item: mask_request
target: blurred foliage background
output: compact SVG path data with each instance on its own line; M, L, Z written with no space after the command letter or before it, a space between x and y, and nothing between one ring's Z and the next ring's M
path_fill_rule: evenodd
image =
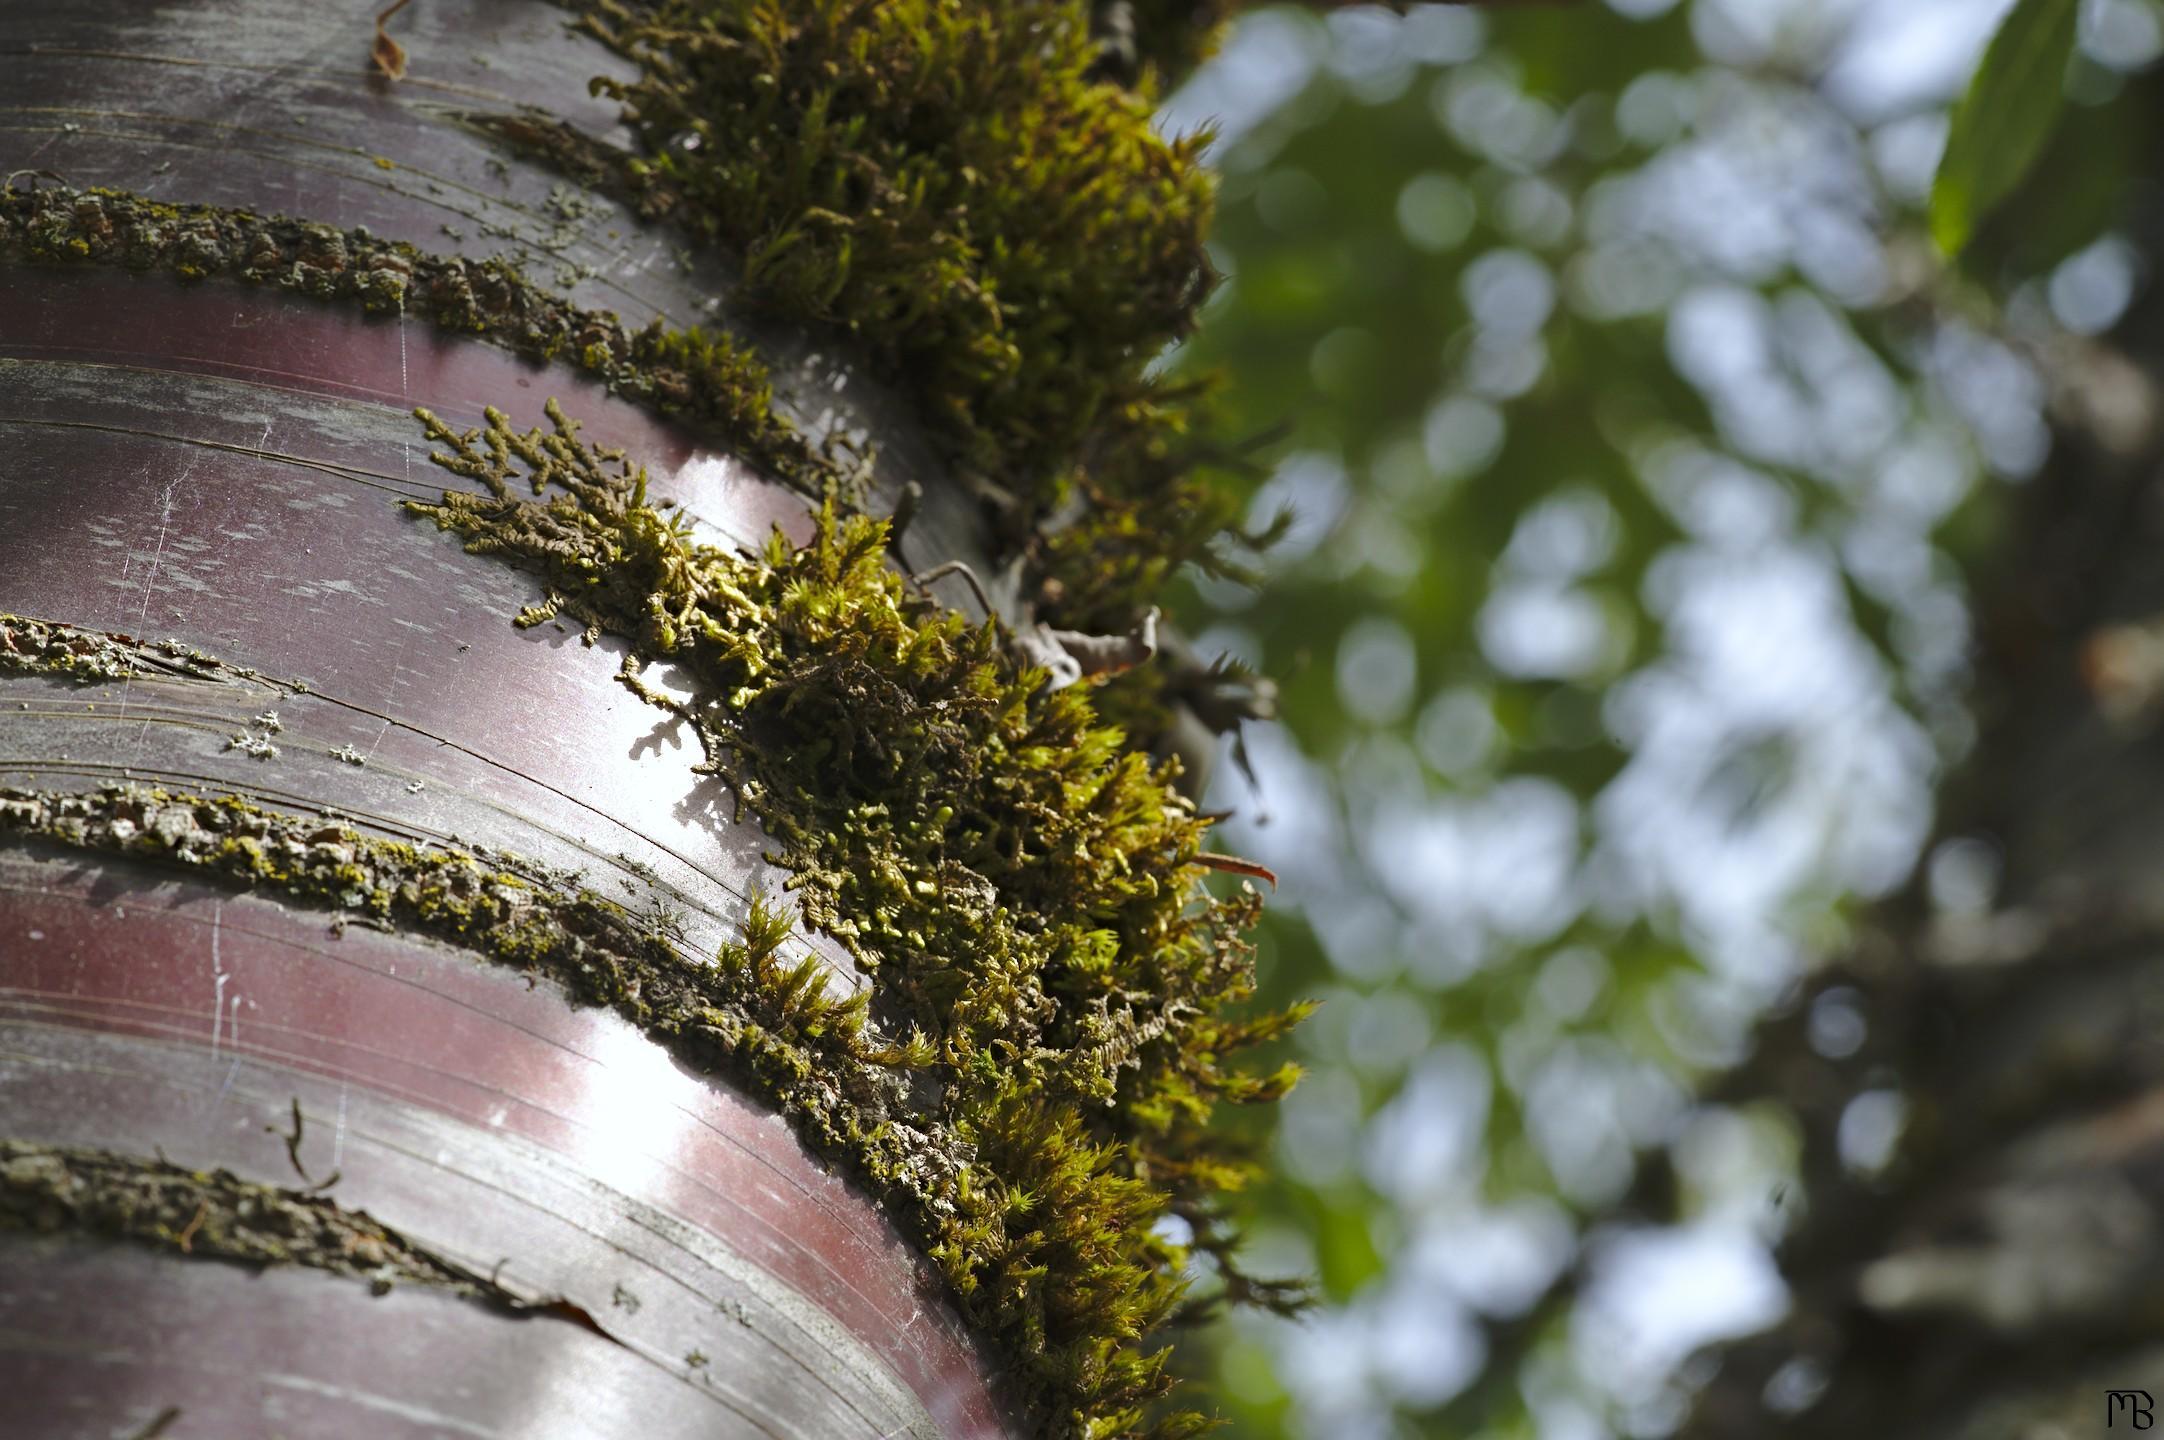
M1793 1212L1793 1129L1776 1109L1701 1103L1704 1082L1746 1053L1752 1021L1841 941L1854 909L1922 874L1932 902L1956 910L1989 892L1988 858L1931 840L1934 789L1973 741L1963 686L1971 623L1963 568L1989 552L2009 492L2040 466L2083 338L2108 330L2148 278L2119 225L2154 200L2134 180L2161 125L2148 72L2164 47L2159 0L2088 0L2058 129L2033 179L1951 268L1933 250L1922 211L1955 101L2005 6L1992 0L1598 0L1570 5L1256 12L1164 111L1169 130L1215 125L1223 191L1214 255L1227 278L1175 368L1224 373L1227 436L1283 435L1248 487L1251 525L1293 514L1258 586L1197 582L1177 608L1188 632L1276 678L1284 724L1248 729L1254 779L1222 766L1210 803L1235 811L1223 843L1284 877L1261 939L1267 998L1325 1000L1295 1045L1310 1074L1275 1118L1271 1185L1253 1198L1252 1270L1315 1275L1322 1303L1301 1320L1234 1314L1186 1353L1240 1436L1658 1436L1683 1416L1700 1346L1777 1318L1784 1296L1769 1250ZM1901 1102L1890 1092L1852 1103L1841 1123L1842 1161L1867 1174L1897 1143ZM1862 1022L1825 1004L1812 1011L1812 1043L1836 1054Z

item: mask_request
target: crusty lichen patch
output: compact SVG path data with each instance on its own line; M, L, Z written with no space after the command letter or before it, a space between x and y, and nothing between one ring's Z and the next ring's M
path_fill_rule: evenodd
M0 612L0 673L39 675L87 684L151 675L226 682L249 681L268 684L255 670L229 664L175 639L148 642L117 632L100 631L53 620Z
M0 256L47 263L104 263L196 281L217 277L283 289L377 313L415 314L448 331L477 336L534 361L561 361L587 372L616 392L667 414L714 427L733 448L774 475L818 496L837 484L837 468L773 411L770 376L761 361L726 334L668 330L658 320L633 332L611 312L581 308L539 286L509 261L434 255L406 243L378 239L363 227L347 229L226 207L162 202L106 188L33 184L31 188L0 187Z
M344 1208L326 1196L243 1179L224 1169L195 1170L161 1159L0 1138L0 1230L85 1233L144 1244L167 1251L258 1266L298 1265L362 1279L381 1293L398 1283L418 1284L523 1308L523 1302L492 1282L390 1230L363 1211Z
M816 1143L843 1153L901 1210L985 1333L1002 1345L1061 1435L1141 1434L1143 1405L1166 1388L1162 1353L1143 1344L1180 1298L1186 1252L1151 1229L1168 1209L1194 1224L1197 1246L1227 1261L1219 1198L1251 1174L1251 1161L1205 1129L1215 1102L1274 1100L1292 1083L1290 1068L1250 1075L1229 1063L1238 1051L1280 1034L1294 1015L1232 1016L1254 986L1241 931L1254 917L1255 896L1215 902L1197 884L1206 822L1173 786L1175 766L1155 766L1095 717L1084 686L1053 690L1044 671L1019 664L996 623L974 626L918 596L883 561L885 522L822 511L813 542L798 548L778 534L758 557L703 544L647 500L645 474L618 454L591 450L552 401L553 433L516 431L493 409L486 429L458 433L421 411L440 465L486 488L408 505L485 552L540 573L550 591L519 623L569 616L632 643L620 676L637 694L682 716L704 742L706 762L767 825L808 919L846 943L871 984L866 1008L834 1010L810 970L779 971L755 933L733 966L767 1008L717 1038L795 1111ZM884 1114L855 1088L880 1073L915 1072L914 1105ZM698 694L680 701L645 685L642 667L664 660L696 677ZM837 1085L834 1100L803 1093L821 1075Z
M81 629L54 622L0 612L0 672L65 678L83 684L122 679L140 673L140 645L127 637Z
M346 823L265 808L233 795L211 797L157 787L114 785L82 793L0 788L0 840L38 840L185 866L202 876L433 935L564 980L587 998L614 1003L626 989L625 970L644 964L680 964L672 948L622 907L506 852L483 854L365 836Z

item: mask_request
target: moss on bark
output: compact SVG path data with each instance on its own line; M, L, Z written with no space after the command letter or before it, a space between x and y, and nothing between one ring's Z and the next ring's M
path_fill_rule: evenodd
M635 81L594 80L596 90L616 96L645 149L637 156L586 142L545 115L493 127L501 135L736 259L747 299L794 320L848 331L911 396L950 456L1003 511L1005 541L1027 560L1040 613L1069 629L1124 630L1179 564L1225 565L1211 545L1233 518L1229 502L1201 476L1210 451L1195 440L1204 386L1165 383L1146 368L1187 331L1216 278L1203 248L1215 183L1200 161L1204 136L1164 138L1150 122L1160 83L1205 53L1228 6L1214 4L1093 5L1070 0L765 3L760 0L595 0L574 5L585 28L643 68ZM1135 63L1107 58L1124 42Z
M1285 1031L1296 1014L1234 1015L1254 986L1242 933L1258 901L1212 899L1198 884L1206 822L1124 731L1101 720L1086 687L1054 688L995 623L975 627L917 594L884 563L885 524L824 508L813 543L749 556L695 543L622 457L593 453L552 403L553 432L517 432L500 413L462 435L424 415L443 465L484 488L416 507L466 544L542 574L551 593L521 624L562 613L631 642L623 683L694 726L707 760L772 834L809 920L845 942L868 983L860 999L836 1000L817 964L781 961L786 925L763 905L713 964L687 959L620 908L563 880L461 852L425 852L237 800L118 789L82 796L0 791L0 833L147 858L441 938L555 978L581 999L613 1006L698 1064L724 1067L790 1112L808 1143L851 1164L937 1263L1052 1435L1186 1435L1202 1422L1153 1406L1170 1387L1160 1343L1196 1249L1216 1257L1236 1295L1283 1299L1233 1268L1223 1198L1253 1175L1254 1160L1208 1126L1215 1104L1277 1099L1293 1071L1243 1072L1236 1055ZM938 0L596 0L577 7L588 30L641 66L636 80L594 82L623 102L642 154L585 143L545 115L489 128L735 257L749 299L795 321L847 331L909 392L977 493L993 497L1039 616L1072 630L1122 632L1174 568L1208 556L1231 510L1203 481L1197 390L1153 379L1146 367L1187 330L1213 279L1202 247L1212 191L1196 139L1165 140L1149 123L1156 85L1200 54L1222 5ZM94 190L0 193L0 254L44 262L109 261L195 280L215 275L428 318L538 359L562 359L665 411L713 425L754 462L832 497L835 472L772 414L763 368L726 338L623 326L552 296L503 263L440 258L355 231ZM665 660L697 679L689 702L646 686L641 667ZM1168 1211L1192 1222L1193 1246L1173 1245L1153 1224Z
M917 595L883 560L885 522L822 511L814 542L797 548L778 534L759 557L704 544L647 500L645 473L618 453L593 451L551 401L552 432L519 432L492 410L487 429L457 433L422 411L440 465L486 488L408 506L487 553L541 574L550 592L519 624L569 616L632 644L620 676L641 697L681 715L703 740L707 772L722 776L774 836L807 918L846 943L870 982L868 1015L882 1037L827 1018L818 1043L758 1057L769 1086L873 1064L916 1073L927 1154L953 1157L952 1171L911 1170L891 1154L894 1120L866 1131L861 1114L806 1114L891 1193L902 1183L928 1246L972 1317L1010 1353L1036 1399L1073 1435L1139 1433L1145 1404L1166 1389L1162 1353L1144 1343L1174 1310L1188 1253L1151 1228L1169 1207L1196 1225L1196 1246L1230 1261L1217 1201L1252 1174L1252 1160L1206 1130L1215 1103L1273 1101L1293 1082L1290 1067L1253 1075L1230 1063L1237 1053L1283 1032L1296 1014L1232 1015L1254 987L1243 931L1257 900L1211 900L1195 865L1208 825L1173 785L1176 765L1155 766L1096 718L1086 687L1053 688L1045 671L1022 663L996 621L974 626ZM771 972L754 989L782 1009L762 1022L770 1028L819 993L811 974ZM679 701L644 684L642 667L664 660L696 677L698 693Z

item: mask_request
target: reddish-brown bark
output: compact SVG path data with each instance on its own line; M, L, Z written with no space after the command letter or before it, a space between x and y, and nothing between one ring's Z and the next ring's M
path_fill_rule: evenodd
M337 1171L330 1197L547 1303L525 1315L408 1287L379 1298L350 1279L295 1267L265 1274L66 1232L35 1239L0 1232L0 1431L44 1436L128 1434L175 1409L165 1435L995 1436L1011 1432L990 1370L925 1264L865 1197L812 1159L783 1120L729 1085L689 1073L629 1024L431 939L327 925L326 914L195 884L133 862L14 846L0 857L0 1136L139 1154L301 1188ZM603 443L626 445L709 534L757 542L777 523L803 534L804 500L560 367L543 369L408 317L368 317L278 290L84 267L0 265L0 610L193 647L256 678L139 677L98 686L0 674L0 787L72 790L133 781L339 817L379 837L513 850L631 903L666 899L694 952L733 934L753 888L780 889L761 835L696 775L693 740L613 682L617 654L554 628L509 625L539 587L399 510L443 489L409 409L419 404L462 426L492 403L529 425L554 395ZM585 80L624 63L564 32L562 11L527 0L412 8L397 21L412 73L396 88L370 72L371 15L264 0L179 6L18 0L0 13L0 164L171 199L253 207L473 256L519 251L630 324L702 322L727 275L679 264L668 238L491 143L459 117L536 105L620 143L611 107L586 96ZM908 426L818 343L767 329L760 337L811 433L836 423L869 428L899 486L925 453ZM961 501L932 486L911 547L934 559L973 556ZM307 1120L300 1176L282 1138L294 1102ZM279 753L256 759L228 740L263 734Z

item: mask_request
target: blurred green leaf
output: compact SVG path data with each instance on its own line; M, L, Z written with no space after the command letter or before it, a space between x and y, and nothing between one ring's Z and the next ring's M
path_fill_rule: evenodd
M1340 1300L1351 1296L1383 1270L1383 1259L1375 1245L1371 1220L1366 1205L1349 1193L1334 1204L1318 1204L1310 1213L1308 1222L1317 1244L1319 1277L1327 1295Z
M1936 245L1949 257L1959 254L1979 222L2016 187L2049 139L2062 103L2064 76L2074 48L2079 0L2018 0L1992 40L1968 90L1953 113L1949 135L1930 198L1930 225Z
M1963 268L1973 275L2003 282L2010 278L2042 274L2103 235L2122 217L2128 184L2138 175L2154 173L2156 145L2163 134L2154 87L2128 86L2107 103L2088 105L2069 103L2061 113L2042 152L2013 196L1977 224L1962 253Z

